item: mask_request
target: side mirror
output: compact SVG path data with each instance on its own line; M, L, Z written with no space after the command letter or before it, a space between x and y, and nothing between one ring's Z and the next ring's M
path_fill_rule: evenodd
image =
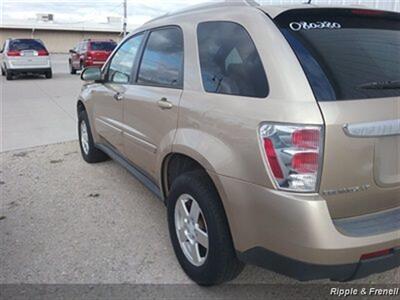
M76 53L77 52L73 49L71 49L70 48L69 53L74 54L72 53Z
M101 69L98 67L90 67L84 69L81 74L81 79L84 81L100 81L102 80L102 76Z

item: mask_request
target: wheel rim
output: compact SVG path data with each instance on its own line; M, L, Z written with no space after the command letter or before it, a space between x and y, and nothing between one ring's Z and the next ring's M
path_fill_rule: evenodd
M85 154L88 155L89 151L89 140L87 126L85 121L83 119L80 124L80 133L81 137L80 139L82 148Z
M182 250L185 256L192 265L199 266L203 265L207 258L209 249L208 231L206 221L203 213L197 201L191 196L187 194L183 194L178 199L175 206L175 225L177 237Z

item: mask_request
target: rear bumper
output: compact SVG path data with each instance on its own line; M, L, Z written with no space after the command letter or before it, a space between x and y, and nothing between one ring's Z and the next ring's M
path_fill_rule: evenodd
M91 66L102 66L104 65L106 61L95 61L91 60L93 61L86 61L85 64L86 67Z
M380 257L365 260L361 260L357 263L337 265L320 265L303 262L280 255L263 248L257 247L242 253L238 253L239 259L248 263L263 267L285 275L303 281L322 279L330 279L334 281L347 281L366 277L371 274L380 273L394 268L400 266L400 248L394 249L390 254Z
M12 73L10 74L28 73L43 73L41 74L51 71L51 68L49 67L46 68L24 68L8 69L8 72Z
M352 277L355 271L360 269L359 274L369 274L377 271L381 268L385 270L399 265L399 254L393 256L396 262L377 259L376 263L360 261L362 255L386 249L400 249L400 221L396 228L392 227L388 231L366 235L352 236L341 231L335 224L330 215L326 201L318 194L306 194L283 192L231 178L214 174L210 174L216 184L222 199L230 227L234 245L243 260L272 269L303 280L321 278L330 278L338 280L346 280ZM301 269L306 269L308 275L300 276ZM298 263L285 263L286 259ZM277 270L281 266L288 271ZM274 254L265 255L266 252Z

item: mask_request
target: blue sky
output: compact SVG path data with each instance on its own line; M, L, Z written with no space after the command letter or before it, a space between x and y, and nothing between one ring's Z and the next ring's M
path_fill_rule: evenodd
M37 13L53 13L55 17L55 22L64 26L89 26L95 24L106 23L107 16L113 16L117 17L122 15L122 0L0 0L0 24L18 24L31 23L35 21ZM220 0L128 0L128 28L132 29L151 19L167 12L176 10L186 6L200 3ZM383 8L394 9L392 8L400 9L399 0L313 0L314 3L322 3L345 4L356 4L379 5ZM307 0L256 0L265 4L278 3L301 3Z

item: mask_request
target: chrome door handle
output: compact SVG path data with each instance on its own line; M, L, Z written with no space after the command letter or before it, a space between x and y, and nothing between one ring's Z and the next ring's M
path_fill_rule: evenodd
M164 97L162 98L157 102L158 106L162 108L163 109L171 109L173 106L173 104L167 100L168 99Z
M119 93L114 94L114 96L113 96L116 101L120 101L123 100L123 95L122 94L118 92Z

